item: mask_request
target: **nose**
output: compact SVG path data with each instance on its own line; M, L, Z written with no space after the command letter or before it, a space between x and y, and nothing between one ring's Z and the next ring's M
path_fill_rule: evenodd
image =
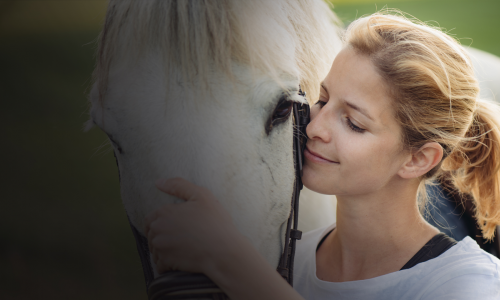
M315 105L311 110L310 116L311 120L306 129L306 133L310 140L320 140L328 144L331 140L331 125L328 121L328 112L327 105L320 109L319 105Z

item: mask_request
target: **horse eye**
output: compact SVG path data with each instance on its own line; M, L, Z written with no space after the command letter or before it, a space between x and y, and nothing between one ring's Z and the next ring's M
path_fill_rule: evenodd
M265 127L266 134L269 135L273 128L273 127L285 122L290 116L293 109L293 101L290 101L288 95L282 95L282 96L274 110L272 114L266 122Z
M290 115L292 111L293 107L293 101L285 100L280 100L280 101L275 109L273 113L272 120L273 125L275 125L279 122L285 121Z

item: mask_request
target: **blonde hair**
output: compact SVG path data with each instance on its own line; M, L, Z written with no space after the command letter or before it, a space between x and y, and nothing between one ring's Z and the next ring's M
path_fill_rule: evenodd
M212 68L223 71L231 77L231 67L238 62L269 75L276 80L282 72L299 76L302 88L315 100L319 94L319 84L328 72L336 53L341 49L340 23L327 4L322 1L312 0L291 1L281 0L272 1L264 0L193 0L189 1L161 0L110 0L103 29L100 36L94 80L99 85L99 98L103 99L107 88L109 71L112 63L120 59L134 59L150 49L162 54L164 67L175 66L185 74L184 80L201 78L202 82L210 77Z
M360 54L369 56L371 61L388 85L391 95L394 100L395 116L403 130L403 145L407 150L416 151L426 143L432 141L440 144L444 151L443 160L422 178L419 189L419 199L422 208L425 203L425 182L446 176L460 193L471 195L475 206L475 216L485 238L490 240L494 237L496 225L500 224L500 109L497 104L479 99L479 86L475 77L471 61L464 49L457 41L440 30L415 20L411 21L402 15L376 13L376 14L356 20L348 28L344 37L345 42Z

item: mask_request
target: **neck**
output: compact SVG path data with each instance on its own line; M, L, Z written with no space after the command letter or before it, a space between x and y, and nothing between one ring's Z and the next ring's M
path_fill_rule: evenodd
M335 230L325 241L325 247L321 247L317 255L318 261L317 265L326 266L317 268L318 277L328 281L349 281L367 279L398 271L431 238L438 232L435 228L428 224L421 216L418 209L416 196L419 182L403 182L406 184L394 184L369 195L337 196L337 225Z

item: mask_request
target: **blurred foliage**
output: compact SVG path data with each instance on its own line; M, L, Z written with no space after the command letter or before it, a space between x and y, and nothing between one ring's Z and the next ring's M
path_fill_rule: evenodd
M494 54L500 57L500 1L496 0L450 0L390 1L346 0L331 0L334 6L334 10L342 21L347 24L359 17L376 12L385 7L398 9L413 16L421 21L428 22L434 26L438 26L442 28L451 35L459 39L464 46L471 46Z
M69 1L55 1L51 0L37 1L19 1L11 0L9 1L0 1L0 35L16 35L28 33L48 34L58 32L91 31L96 31L100 30L104 18L107 5L107 1L101 0Z
M1 189L3 193L0 212L0 235L2 242L0 249L0 299L146 299L143 275L132 234L120 199L117 171L112 153L104 134L97 129L82 133L83 124L87 119L87 95L94 63L95 41L105 13L106 1L0 1L0 96L3 108L0 112L3 145L0 149L2 157ZM477 0L473 1L407 1L376 2L379 9L386 4L393 8L398 8L424 21L434 20L460 38L468 37L474 39L472 46L500 55L499 22L500 1ZM336 11L343 21L350 22L357 16L377 11L372 1L334 1Z

